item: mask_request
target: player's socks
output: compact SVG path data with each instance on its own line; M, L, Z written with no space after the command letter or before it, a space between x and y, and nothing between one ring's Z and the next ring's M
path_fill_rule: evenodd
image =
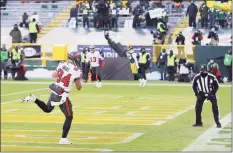
M53 110L54 107L49 107L42 101L38 99L36 99L35 102L38 106L39 107L40 107L44 112L49 113Z
M21 103L34 102L36 101L36 96L32 94L30 94L30 95L24 98L23 98Z
M147 82L148 81L143 79L143 87L145 87Z
M143 83L143 80L141 79L139 79L139 87L141 87Z
M71 142L66 138L61 138L59 142L59 144L72 144L72 142Z

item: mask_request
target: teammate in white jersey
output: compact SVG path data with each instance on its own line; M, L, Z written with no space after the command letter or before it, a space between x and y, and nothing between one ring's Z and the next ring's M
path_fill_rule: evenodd
M92 81L96 82L96 87L101 87L102 85L101 81L100 66L100 60L103 60L103 57L101 56L99 51L96 51L94 46L91 46L89 47L90 51L87 55L87 62L90 62L90 66L92 77ZM98 82L96 78L96 77L98 77Z
M59 142L59 144L72 144L67 138L68 133L70 129L73 117L72 105L71 102L68 97L74 83L75 83L77 89L80 90L82 86L81 83L81 74L82 76L81 69L80 71L77 67L78 60L73 55L69 54L68 58L68 62L60 62L58 66L57 67L56 71L53 72L52 77L56 78L56 82L50 85L49 88L51 89L51 93L47 104L44 102L38 99L35 95L31 94L23 99L22 102L23 103L31 102L35 102L44 112L49 113L54 109L54 106L59 106L66 118L64 123L63 126L63 130L62 137Z

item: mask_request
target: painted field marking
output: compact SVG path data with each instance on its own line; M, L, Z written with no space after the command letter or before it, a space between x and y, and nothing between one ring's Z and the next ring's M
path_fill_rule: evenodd
M223 117L220 121L221 125L222 123L222 128L218 128L217 129L215 124L213 125L197 138L194 142L189 145L184 149L181 151L221 151L223 152L225 150L218 150L223 148L219 147L221 146L212 145L208 146L207 144L209 143L211 139L218 137L220 131L223 130L223 127L227 126L231 121L232 115L232 113L229 113L229 114ZM230 152L230 149L229 150Z
M139 109L141 110L148 110L149 108L149 106L144 106Z
M172 119L181 115L193 109L194 107L195 109L195 105L191 105L191 106L183 110L178 112L173 115L168 116L167 120L168 119Z
M161 125L165 123L167 121L159 121L154 124L155 125Z
M114 150L106 149L98 149L82 148L73 148L61 147L57 147L51 146L53 147L43 146L28 146L23 144L19 145L9 145L1 144L1 149L3 152L6 151L23 151L21 150L29 151L31 149L34 151L82 151L87 152L85 151L100 152L110 152ZM15 143L19 142L23 143L20 141L1 141L4 142L11 142ZM40 142L38 143L42 144L45 142ZM49 143L52 144L59 144L57 143ZM12 148L16 149L17 150L12 150ZM37 150L38 149L40 150Z
M112 109L118 109L122 107L123 106L116 106L112 107Z
M20 110L18 109L11 109L7 111L4 112L14 112Z
M123 137L121 136L126 137L130 136L134 133L130 132L111 132L95 131L85 131L71 130L73 135L84 136L94 136L103 137L104 136L113 137L111 136L116 137ZM28 130L14 129L2 129L2 134L16 134L20 133L27 134L33 134L37 133L36 134L44 135L51 134L49 135L54 134L59 134L62 132L59 130L30 130L32 129Z
M5 101L0 103L1 105L13 103L21 101L23 99L14 99L16 100Z
M127 143L131 142L136 139L142 135L144 134L142 133L135 133L131 136L130 136L118 143L117 144Z
M7 96L16 95L24 93L28 93L38 91L47 90L50 88L39 88L41 89L30 90L21 92L17 92L8 94L0 95L3 97Z
M106 110L102 110L104 111L95 112L95 114L102 114L106 112Z
M134 112L129 112L125 113L125 115L131 115L136 113Z
M167 84L166 83L162 84L160 83L156 84L152 84L148 83L147 86L162 86L177 87L183 86L184 88L185 86L189 87L193 85L191 83L187 84L179 83L173 83L175 84L171 83ZM103 84L107 86L109 85L112 86L138 86L138 83L127 83L123 82L121 83L107 82ZM51 84L51 82L25 82L27 83L23 82L13 82L3 81L0 83L5 84ZM232 87L232 85L228 84L230 85L226 84L220 84L220 87ZM94 83L90 83L86 84L82 84L85 86L86 85L94 85Z

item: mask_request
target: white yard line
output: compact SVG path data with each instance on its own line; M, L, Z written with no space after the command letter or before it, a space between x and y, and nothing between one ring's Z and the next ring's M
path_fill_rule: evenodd
M118 109L122 107L123 106L116 106L112 107L112 109Z
M14 99L16 100L5 101L0 103L1 105L13 103L21 101L23 99Z
M17 92L8 94L0 95L3 97L7 96L16 95L24 93L28 93L38 91L47 90L50 88L39 88L41 89L30 90L21 92Z
M139 109L141 110L148 110L149 108L149 106L144 106Z
M136 113L134 112L129 112L125 113L125 115L131 115Z
M169 119L172 119L181 115L193 109L194 107L195 109L195 105L191 105L191 106L181 111L174 114L175 115L171 115L167 118Z
M142 135L144 134L142 133L135 133L131 136L130 136L118 143L117 144L127 143L132 141L136 139Z
M154 84L148 83L147 86L171 86L169 87L173 86L177 87L178 86L186 86L190 87L192 85L190 84L174 83L168 83L160 84L162 83ZM138 86L138 83L127 83L123 82L121 83L119 82L120 83L115 82L103 82L104 85L117 86ZM51 84L51 82L12 82L11 82L4 81L0 83L4 84ZM232 85L228 84L220 84L220 87L232 87ZM82 84L85 86L86 85L94 85L94 83L90 83L86 84Z
M165 123L167 121L158 121L153 125L161 125Z
M94 114L102 114L106 112L106 110L102 110L104 111L95 112Z
M218 150L218 148L219 146L214 146L212 145L208 146L212 149L211 150L207 150L209 149L205 147L208 147L207 144L210 140L218 136L220 131L221 131L223 127L224 127L230 123L231 121L232 115L230 112L229 114L222 118L220 121L222 125L222 128L218 128L217 129L215 124L207 130L198 138L191 144L182 151L224 151L222 150ZM216 148L214 147L218 147Z
M18 109L11 109L7 111L4 111L8 113L9 112L14 112L20 110Z

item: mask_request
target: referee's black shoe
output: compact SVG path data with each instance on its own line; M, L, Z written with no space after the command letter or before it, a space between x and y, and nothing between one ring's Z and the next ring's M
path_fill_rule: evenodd
M198 123L194 124L193 123L192 127L203 127L203 124L202 123L196 124Z
M218 125L217 123L217 128L221 128L222 127L220 123Z

